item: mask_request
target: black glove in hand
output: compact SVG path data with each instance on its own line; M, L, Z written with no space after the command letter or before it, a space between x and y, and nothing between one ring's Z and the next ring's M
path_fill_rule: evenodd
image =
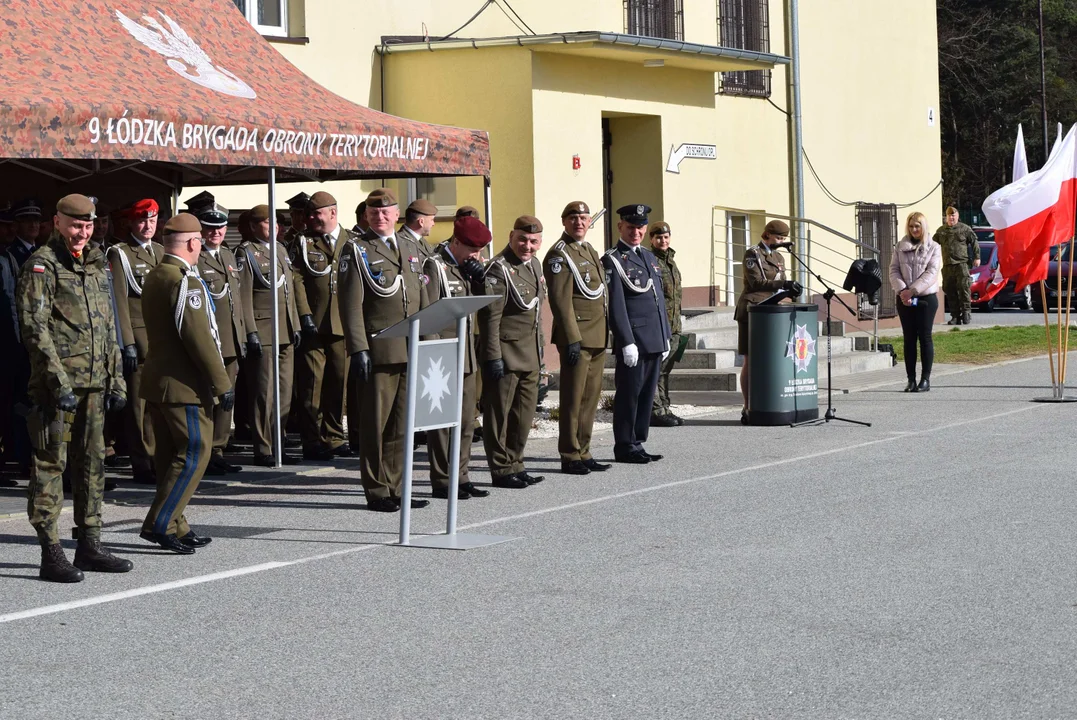
M76 410L78 403L77 397L71 392L64 392L59 397L57 401L57 407L61 410L67 412L72 412Z
M369 351L363 350L351 356L349 372L353 373L358 373L358 377L365 382L369 380L372 372L372 364Z
M566 359L567 365L573 367L577 365L580 359L581 349L581 342L576 342L568 345L566 349Z
M125 398L115 393L109 392L105 398L105 409L106 413L121 411L126 406L126 402Z
M300 323L303 335L308 336L314 336L318 334L318 329L314 321L313 315L307 314L300 317Z
M124 376L130 375L136 372L138 368L138 356L136 346L133 344L124 347L121 352L122 358L122 368Z
M788 280L783 283L782 290L785 291L791 292L796 295L798 295L803 291L803 287L797 282L792 280Z
M235 398L234 389L231 389L219 396L219 399L221 409L226 412L230 412L234 408Z
M262 348L259 336L257 332L247 333L246 346L247 357L261 357L262 353Z
M299 347L301 340L301 334L298 332L294 332L292 338L292 344L297 348Z
M499 358L498 359L490 360L485 363L485 367L487 375L490 379L496 381L502 379L505 373L505 367L503 359Z
M485 269L481 262L471 257L460 266L461 273L472 283L482 283Z

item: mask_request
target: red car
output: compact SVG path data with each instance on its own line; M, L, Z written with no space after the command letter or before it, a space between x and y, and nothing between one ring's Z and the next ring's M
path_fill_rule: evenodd
M974 308L986 311L993 311L996 307L1015 306L1027 310L1032 308L1035 294L1031 285L1017 292L1013 281L1003 277L999 267L998 252L993 230L989 228L973 228L979 240L981 265L970 270L971 284L971 301Z
M1070 245L1067 241L1067 243L1051 248L1047 276L1044 282L1049 310L1057 310L1059 294L1059 268L1061 264L1061 274L1062 296L1068 298L1073 307L1077 309L1077 293L1066 288L1071 273L1069 253ZM1032 286L1032 296L1033 308L1038 312L1043 312L1040 290L1038 285ZM1073 267L1073 274L1074 284L1077 285L1077 267ZM1062 306L1064 311L1068 302L1063 302Z

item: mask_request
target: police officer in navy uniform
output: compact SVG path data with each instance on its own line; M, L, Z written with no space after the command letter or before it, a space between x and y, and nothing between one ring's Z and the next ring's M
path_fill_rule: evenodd
M616 357L613 429L615 442L614 452L617 462L643 464L659 460L663 456L647 453L643 446L648 437L651 409L663 359L670 350L670 333L658 260L651 252L641 246L651 208L640 203L619 208L617 212L621 219L618 223L619 243L602 256L609 296L609 315L613 338L613 351Z

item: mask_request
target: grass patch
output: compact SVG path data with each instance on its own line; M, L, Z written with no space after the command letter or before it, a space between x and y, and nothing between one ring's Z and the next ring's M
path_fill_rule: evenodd
M995 327L962 331L955 327L950 331L933 334L935 355L933 360L938 363L987 364L1007 360L1046 354L1048 350L1044 328L1037 325L1031 326ZM900 363L904 359L903 341L901 335L880 338L880 342L893 344ZM1050 325L1053 352L1057 352L1058 325ZM1077 333L1071 339L1070 349L1077 350Z

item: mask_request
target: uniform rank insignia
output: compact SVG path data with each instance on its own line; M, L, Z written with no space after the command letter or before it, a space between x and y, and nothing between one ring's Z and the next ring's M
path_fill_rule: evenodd
M561 263L557 261L552 261L550 267L552 273L557 274L561 272Z
M188 303L191 308L198 311L202 306L202 297L200 291L190 291L188 294Z

